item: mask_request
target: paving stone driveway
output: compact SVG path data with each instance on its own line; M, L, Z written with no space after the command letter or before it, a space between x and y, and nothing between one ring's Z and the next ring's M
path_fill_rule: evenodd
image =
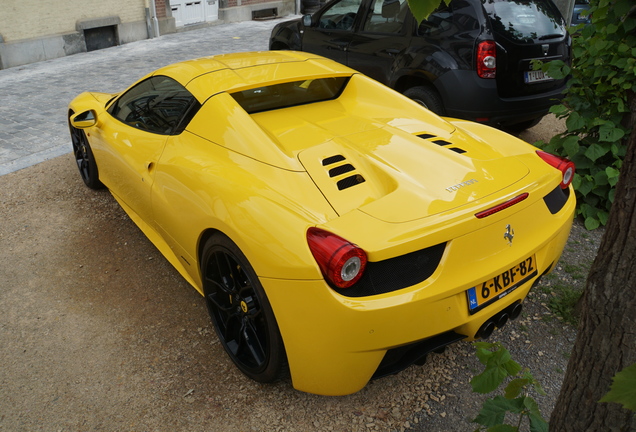
M168 35L105 49L8 69L0 71L0 176L66 153L71 150L66 119L66 109L70 100L82 91L119 92L144 75L164 65L197 57L233 52L267 50L270 31L274 25L287 18L265 21L252 21L220 25Z

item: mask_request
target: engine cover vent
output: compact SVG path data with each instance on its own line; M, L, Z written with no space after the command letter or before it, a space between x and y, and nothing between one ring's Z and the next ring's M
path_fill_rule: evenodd
M450 142L439 138L434 135L426 133L417 134L418 137L432 142L433 143L446 148L459 154L466 153L466 150L458 147L448 147L453 144Z
M347 189L361 183L365 182L365 178L360 174L355 172L356 170L354 166L346 161L345 157L341 155L333 155L322 160L322 164L324 167L328 167L328 175L336 181L336 185L339 190ZM343 178L343 176L347 174L350 174Z

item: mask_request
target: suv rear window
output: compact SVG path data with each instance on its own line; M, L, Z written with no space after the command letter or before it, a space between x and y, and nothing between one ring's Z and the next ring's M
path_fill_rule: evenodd
M249 114L265 111L329 100L337 98L343 91L348 81L349 77L329 77L331 78L314 79L310 79L273 85L251 89L230 94L242 108Z
M518 43L534 43L535 41L559 38L565 36L561 14L550 0L518 0L514 1L504 0L481 0L490 18L494 31L501 36Z

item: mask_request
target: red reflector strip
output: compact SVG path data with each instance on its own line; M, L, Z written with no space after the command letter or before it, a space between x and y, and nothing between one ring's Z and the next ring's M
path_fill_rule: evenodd
M503 203L497 205L487 210L485 210L475 214L476 217L480 219L487 217L499 212L512 206L526 199L529 195L529 193L524 193Z

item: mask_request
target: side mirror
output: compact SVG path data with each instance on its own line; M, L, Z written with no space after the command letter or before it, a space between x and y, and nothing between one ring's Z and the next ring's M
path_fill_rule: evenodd
M75 115L71 117L71 122L72 126L79 129L83 129L88 128L93 126L97 123L96 114L95 110L88 110Z
M307 27L311 27L312 23L312 16L308 14L307 14L302 17L302 22L303 26Z

